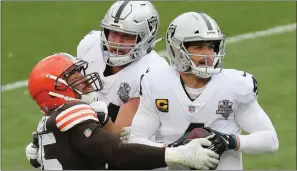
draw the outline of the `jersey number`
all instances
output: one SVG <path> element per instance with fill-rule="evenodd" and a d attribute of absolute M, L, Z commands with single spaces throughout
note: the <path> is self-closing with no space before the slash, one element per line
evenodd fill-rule
<path fill-rule="evenodd" d="M 56 159 L 45 159 L 48 158 L 45 153 L 44 146 L 50 145 L 56 143 L 56 140 L 53 134 L 54 133 L 41 133 L 43 132 L 39 133 L 39 144 L 41 148 L 38 153 L 38 156 L 41 157 L 41 164 L 44 170 L 63 170 L 63 168 L 60 162 Z M 45 120 L 40 122 L 38 127 L 41 128 L 45 128 L 46 121 L 47 117 Z M 39 131 L 41 131 L 40 129 Z"/>

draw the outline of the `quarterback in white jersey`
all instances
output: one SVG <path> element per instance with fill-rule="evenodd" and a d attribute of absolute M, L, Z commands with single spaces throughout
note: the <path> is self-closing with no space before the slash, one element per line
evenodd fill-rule
<path fill-rule="evenodd" d="M 221 151 L 220 163 L 216 169 L 221 170 L 243 170 L 242 157 L 242 152 L 254 154 L 259 154 L 277 151 L 279 145 L 276 132 L 269 118 L 257 102 L 258 90 L 257 82 L 254 76 L 245 72 L 232 69 L 222 69 L 223 58 L 225 54 L 225 38 L 215 20 L 205 13 L 187 12 L 176 17 L 169 26 L 167 31 L 166 44 L 166 48 L 172 63 L 174 67 L 163 68 L 152 70 L 145 74 L 141 82 L 140 93 L 141 95 L 139 108 L 133 120 L 129 139 L 129 143 L 137 143 L 146 144 L 154 146 L 171 146 L 182 137 L 195 128 L 203 127 L 207 127 L 215 132 Z M 157 143 L 150 140 L 155 134 L 159 128 L 162 136 L 163 143 Z M 242 130 L 246 131 L 249 135 L 241 135 Z"/>
<path fill-rule="evenodd" d="M 104 17 L 101 23 L 102 31 L 92 31 L 81 40 L 77 48 L 77 56 L 88 62 L 89 66 L 87 72 L 98 72 L 104 84 L 103 90 L 99 91 L 99 100 L 103 100 L 107 103 L 109 110 L 109 115 L 114 123 L 119 111 L 119 107 L 126 103 L 131 99 L 138 99 L 136 102 L 130 104 L 128 109 L 119 120 L 129 120 L 131 121 L 137 109 L 139 101 L 139 89 L 141 75 L 147 71 L 147 70 L 159 67 L 167 67 L 168 65 L 165 59 L 161 57 L 152 49 L 156 42 L 156 38 L 159 26 L 159 15 L 152 3 L 148 1 L 118 1 L 112 5 Z"/>

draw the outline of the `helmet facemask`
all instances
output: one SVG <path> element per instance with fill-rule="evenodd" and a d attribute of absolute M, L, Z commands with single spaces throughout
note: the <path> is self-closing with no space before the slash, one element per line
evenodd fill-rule
<path fill-rule="evenodd" d="M 192 74 L 193 74 L 200 78 L 205 79 L 210 77 L 221 72 L 223 67 L 223 60 L 225 53 L 224 48 L 225 50 L 225 40 L 223 39 L 221 40 L 210 40 L 188 41 L 184 41 L 181 43 L 181 47 L 179 48 L 180 54 L 180 64 L 181 62 L 184 67 L 182 68 L 186 68 L 181 72 Z M 195 43 L 200 43 L 210 45 L 208 44 L 213 44 L 214 48 L 214 54 L 212 55 L 196 54 L 198 53 L 192 54 L 190 53 L 187 48 L 192 44 L 197 44 Z M 194 57 L 198 57 L 202 58 L 200 60 L 195 62 L 192 58 Z"/>
<path fill-rule="evenodd" d="M 70 89 L 74 92 L 76 97 L 75 98 L 71 98 L 63 96 L 63 95 L 52 92 L 51 91 L 49 95 L 59 97 L 65 99 L 66 101 L 77 100 L 90 104 L 91 103 L 98 100 L 97 90 L 98 91 L 99 91 L 103 88 L 103 84 L 98 73 L 94 73 L 86 74 L 86 70 L 88 66 L 88 63 L 82 60 L 76 59 L 75 58 L 74 64 L 71 66 L 59 76 L 55 78 L 51 74 L 49 77 L 55 80 L 55 89 L 61 91 L 65 91 L 69 89 Z"/>
<path fill-rule="evenodd" d="M 107 59 L 107 64 L 111 66 L 120 66 L 125 65 L 139 59 L 150 51 L 153 48 L 149 48 L 148 50 L 143 49 L 142 46 L 148 42 L 154 41 L 154 37 L 147 36 L 148 32 L 146 30 L 138 32 L 133 32 L 118 31 L 119 33 L 124 34 L 127 34 L 122 36 L 128 36 L 135 37 L 135 39 L 133 43 L 121 43 L 113 42 L 108 40 L 111 30 L 103 27 L 103 31 L 101 33 L 101 46 L 104 57 Z M 149 40 L 147 39 L 152 38 Z"/>

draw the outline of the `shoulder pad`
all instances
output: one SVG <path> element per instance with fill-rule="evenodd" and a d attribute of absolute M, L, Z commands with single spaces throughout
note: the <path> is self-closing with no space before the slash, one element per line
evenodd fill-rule
<path fill-rule="evenodd" d="M 73 106 L 72 106 L 62 111 L 57 115 L 56 120 L 56 125 L 58 129 L 62 132 L 66 131 L 77 125 L 83 121 L 92 120 L 99 122 L 97 116 L 96 112 L 88 105 L 86 104 L 78 104 Z"/>
<path fill-rule="evenodd" d="M 244 71 L 234 70 L 229 70 L 229 77 L 233 79 L 231 80 L 234 80 L 234 85 L 237 87 L 232 87 L 235 89 L 237 96 L 238 100 L 242 102 L 253 100 L 257 98 L 258 96 L 258 83 L 256 79 L 253 75 L 249 73 Z"/>
<path fill-rule="evenodd" d="M 39 122 L 37 128 L 37 132 L 42 132 L 47 131 L 47 125 L 46 127 L 47 120 L 51 117 L 49 116 L 43 116 Z"/>
<path fill-rule="evenodd" d="M 82 57 L 85 55 L 96 42 L 96 41 L 100 41 L 101 31 L 92 30 L 91 32 L 84 36 L 84 37 L 79 43 L 77 47 L 77 56 Z"/>

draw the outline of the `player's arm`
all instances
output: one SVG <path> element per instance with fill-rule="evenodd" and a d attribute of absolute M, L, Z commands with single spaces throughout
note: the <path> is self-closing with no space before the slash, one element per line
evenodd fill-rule
<path fill-rule="evenodd" d="M 67 133 L 70 145 L 80 154 L 94 160 L 99 160 L 109 164 L 112 168 L 125 169 L 144 169 L 142 170 L 165 167 L 169 164 L 179 164 L 185 166 L 193 167 L 199 169 L 207 169 L 218 164 L 218 155 L 210 150 L 205 149 L 200 145 L 211 145 L 211 142 L 206 139 L 194 140 L 187 145 L 174 148 L 160 148 L 142 145 L 140 144 L 124 144 L 120 141 L 119 137 L 103 129 L 98 119 L 97 114 L 93 108 L 86 104 L 78 104 L 65 109 L 61 108 L 62 111 L 51 117 L 46 122 L 47 127 L 54 127 L 51 129 L 59 129 L 59 131 Z"/>
<path fill-rule="evenodd" d="M 97 114 L 97 117 L 102 127 L 106 130 L 117 135 L 119 135 L 121 131 L 121 128 L 112 122 L 111 118 L 108 115 L 108 109 L 107 104 L 101 101 L 97 101 L 90 104 L 90 105 Z"/>
<path fill-rule="evenodd" d="M 131 126 L 132 122 L 133 119 L 138 109 L 140 101 L 140 90 L 142 78 L 144 77 L 144 75 L 143 73 L 140 77 L 140 82 L 138 79 L 137 81 L 139 85 L 137 87 L 133 92 L 130 92 L 131 99 L 126 103 L 121 105 L 117 118 L 115 122 L 118 126 L 123 127 L 127 127 Z M 150 70 L 150 68 L 151 67 L 147 68 L 146 72 L 147 74 Z"/>
<path fill-rule="evenodd" d="M 101 128 L 101 125 L 95 122 L 88 122 L 79 125 L 71 130 L 72 144 L 79 152 L 93 159 L 98 159 L 103 160 L 114 168 L 123 169 L 151 169 L 161 167 L 166 167 L 165 158 L 165 149 L 158 148 L 152 147 L 136 144 L 122 144 L 118 136 L 113 135 Z M 91 134 L 89 137 L 84 134 L 85 130 L 90 130 Z M 148 160 L 152 160 L 152 162 L 148 162 Z"/>
<path fill-rule="evenodd" d="M 244 72 L 241 84 L 241 92 L 237 94 L 237 100 L 238 102 L 237 109 L 235 112 L 235 119 L 241 129 L 242 129 L 248 133 L 248 135 L 229 135 L 218 132 L 219 130 L 214 131 L 216 134 L 215 141 L 219 142 L 219 154 L 223 153 L 226 150 L 230 149 L 248 153 L 253 154 L 259 154 L 277 151 L 279 146 L 278 138 L 276 132 L 272 123 L 268 116 L 261 107 L 258 103 L 257 99 L 258 93 L 258 88 L 256 78 L 250 74 Z"/>
<path fill-rule="evenodd" d="M 137 112 L 136 113 L 133 119 L 131 126 L 131 130 L 129 138 L 129 143 L 135 143 L 144 144 L 152 146 L 161 147 L 166 146 L 162 143 L 157 143 L 151 140 L 151 138 L 155 135 L 160 124 L 160 120 L 158 115 L 156 111 L 155 112 L 155 107 L 151 101 L 149 91 L 147 83 L 146 76 L 143 75 L 141 80 L 140 89 L 140 101 Z"/>
<path fill-rule="evenodd" d="M 203 148 L 200 144 L 208 145 L 212 144 L 207 139 L 203 139 L 192 141 L 188 145 L 174 148 L 161 148 L 137 144 L 123 144 L 118 137 L 104 130 L 98 122 L 91 120 L 80 124 L 70 130 L 70 141 L 74 148 L 80 153 L 93 159 L 103 160 L 106 163 L 113 168 L 118 169 L 139 169 L 143 170 L 164 167 L 171 164 L 179 164 L 200 169 L 207 169 L 218 164 L 218 155 L 211 151 Z M 200 155 L 195 154 L 198 150 Z M 88 130 L 88 134 L 85 134 L 86 130 Z M 196 156 L 200 156 L 197 159 Z"/>
<path fill-rule="evenodd" d="M 277 135 L 272 123 L 268 116 L 260 106 L 256 99 L 248 105 L 242 110 L 237 113 L 235 118 L 237 122 L 242 129 L 248 133 L 248 135 L 232 135 L 224 134 L 218 131 L 212 130 L 208 128 L 203 128 L 210 131 L 214 131 L 216 135 L 214 139 L 212 140 L 215 145 L 217 142 L 218 153 L 221 154 L 225 151 L 230 149 L 247 153 L 252 154 L 260 154 L 272 152 L 276 152 L 278 150 L 279 144 Z"/>
<path fill-rule="evenodd" d="M 131 99 L 126 103 L 120 106 L 120 107 L 115 123 L 118 127 L 127 127 L 131 126 L 132 121 L 138 108 L 140 100 L 139 96 L 138 98 L 133 98 Z"/>
<path fill-rule="evenodd" d="M 129 137 L 129 143 L 135 143 L 144 144 L 157 147 L 176 147 L 184 143 L 182 142 L 187 139 L 186 135 L 182 137 L 175 142 L 168 144 L 159 143 L 152 141 L 152 137 L 155 136 L 156 133 L 160 125 L 160 120 L 154 104 L 151 100 L 152 99 L 150 95 L 150 89 L 148 85 L 148 81 L 145 76 L 142 76 L 139 93 L 140 95 L 140 101 L 137 112 L 136 113 L 134 117 L 131 125 L 131 129 Z"/>
<path fill-rule="evenodd" d="M 259 154 L 277 151 L 279 146 L 277 134 L 271 121 L 267 114 L 264 111 L 259 104 L 257 100 L 258 92 L 258 87 L 257 82 L 255 77 L 248 73 L 244 73 L 241 87 L 242 92 L 237 94 L 237 100 L 238 102 L 237 109 L 235 112 L 235 119 L 238 124 L 242 129 L 248 133 L 248 135 L 227 135 L 217 132 L 219 135 L 219 137 L 223 137 L 223 139 L 229 140 L 228 147 L 228 149 L 232 149 L 252 154 Z"/>
<path fill-rule="evenodd" d="M 239 101 L 237 115 L 236 113 L 235 118 L 240 127 L 249 134 L 247 135 L 238 135 L 237 138 L 238 141 L 237 146 L 237 150 L 248 153 L 258 154 L 272 152 L 277 152 L 279 145 L 277 134 L 273 125 L 270 119 L 263 109 L 262 109 L 257 100 L 258 91 L 258 87 L 257 82 L 255 77 L 249 74 L 247 74 L 246 78 L 248 82 L 248 92 L 245 98 Z"/>
<path fill-rule="evenodd" d="M 165 157 L 165 149 L 144 146 L 142 145 L 125 145 L 121 143 L 119 137 L 105 130 L 100 123 L 97 112 L 103 108 L 103 103 L 98 102 L 90 105 L 84 104 L 78 104 L 70 107 L 62 111 L 54 117 L 50 117 L 47 121 L 47 126 L 59 129 L 59 131 L 67 133 L 69 137 L 69 142 L 72 147 L 81 154 L 95 160 L 102 160 L 110 165 L 114 168 L 129 169 L 136 169 L 140 167 L 140 169 L 149 169 L 166 166 Z M 135 166 L 135 162 L 143 164 Z M 148 157 L 153 162 L 147 162 Z"/>
<path fill-rule="evenodd" d="M 243 152 L 255 154 L 259 154 L 271 152 L 277 152 L 279 145 L 277 134 L 272 123 L 270 119 L 258 103 L 256 99 L 250 105 L 242 110 L 236 117 L 237 122 L 243 130 L 250 134 L 246 135 L 237 135 L 238 143 L 237 149 Z"/>

